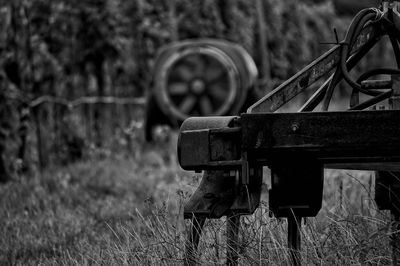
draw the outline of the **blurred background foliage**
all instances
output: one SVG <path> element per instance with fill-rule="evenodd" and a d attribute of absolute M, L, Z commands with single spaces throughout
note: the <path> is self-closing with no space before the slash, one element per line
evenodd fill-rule
<path fill-rule="evenodd" d="M 258 65 L 262 64 L 258 42 L 260 32 L 257 25 L 257 1 L 235 0 L 136 0 L 132 1 L 112 0 L 18 0 L 12 1 L 0 0 L 0 11 L 0 180 L 5 181 L 20 171 L 45 167 L 52 164 L 65 164 L 83 157 L 92 150 L 107 147 L 132 149 L 132 138 L 137 138 L 137 129 L 141 128 L 143 112 L 141 106 L 98 103 L 92 104 L 71 105 L 69 101 L 88 96 L 143 97 L 150 85 L 153 64 L 158 48 L 172 41 L 203 37 L 226 39 L 241 44 L 253 57 Z M 285 80 L 323 52 L 329 49 L 336 40 L 333 28 L 337 29 L 339 40 L 343 38 L 349 18 L 337 16 L 332 1 L 261 0 L 266 25 L 265 32 L 270 69 L 268 74 L 269 89 Z"/>

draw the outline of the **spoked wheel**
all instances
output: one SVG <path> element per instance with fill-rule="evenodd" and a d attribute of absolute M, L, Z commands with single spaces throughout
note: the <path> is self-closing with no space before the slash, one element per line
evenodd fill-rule
<path fill-rule="evenodd" d="M 150 131 L 154 124 L 161 124 L 163 119 L 166 124 L 178 125 L 190 116 L 210 116 L 237 115 L 243 108 L 248 95 L 253 95 L 252 91 L 258 75 L 257 69 L 251 56 L 240 46 L 223 40 L 205 39 L 198 39 L 179 42 L 171 44 L 161 49 L 155 62 L 153 81 L 153 85 L 150 90 L 148 103 L 157 103 L 156 107 L 149 104 L 146 113 L 146 131 Z"/>
<path fill-rule="evenodd" d="M 160 78 L 157 82 L 159 85 L 158 101 L 175 117 L 182 120 L 190 116 L 205 116 L 220 115 L 228 113 L 232 108 L 238 96 L 238 70 L 234 65 L 233 61 L 222 54 L 209 48 L 200 48 L 195 50 L 187 50 L 170 57 L 165 63 L 164 67 L 160 74 Z"/>

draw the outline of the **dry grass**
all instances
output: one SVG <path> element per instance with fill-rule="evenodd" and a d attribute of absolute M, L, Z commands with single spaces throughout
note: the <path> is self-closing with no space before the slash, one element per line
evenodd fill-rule
<path fill-rule="evenodd" d="M 137 143 L 131 155 L 111 153 L 104 154 L 64 167 L 49 169 L 42 175 L 26 176 L 0 187 L 0 265 L 182 265 L 184 241 L 187 224 L 182 218 L 182 204 L 193 191 L 200 177 L 180 170 L 176 163 L 174 139 L 165 144 L 147 145 Z M 391 265 L 391 253 L 389 243 L 389 220 L 387 212 L 378 212 L 372 198 L 374 187 L 372 172 L 336 171 L 325 172 L 324 200 L 322 209 L 317 217 L 307 219 L 302 230 L 302 257 L 304 265 Z M 290 265 L 286 241 L 286 221 L 269 217 L 267 198 L 264 194 L 261 206 L 254 215 L 242 217 L 239 261 L 241 265 Z M 201 265 L 223 265 L 225 258 L 225 219 L 207 221 L 199 249 L 199 261 Z"/>

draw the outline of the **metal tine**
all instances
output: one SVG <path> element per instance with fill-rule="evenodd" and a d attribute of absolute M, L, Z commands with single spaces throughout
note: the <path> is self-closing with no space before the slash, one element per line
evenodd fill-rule
<path fill-rule="evenodd" d="M 201 234 L 202 234 L 202 230 L 206 220 L 206 216 L 197 215 L 193 215 L 191 222 L 190 230 L 186 244 L 184 263 L 185 266 L 191 266 L 196 265 L 197 259 L 196 261 L 196 256 L 199 242 Z"/>
<path fill-rule="evenodd" d="M 301 247 L 301 233 L 300 235 L 301 223 L 302 217 L 298 216 L 293 213 L 294 214 L 288 217 L 287 216 L 288 228 L 288 246 L 293 265 L 298 266 L 302 265 L 301 264 L 301 257 L 300 253 Z"/>
<path fill-rule="evenodd" d="M 239 252 L 239 237 L 240 219 L 240 215 L 233 213 L 232 213 L 227 216 L 227 258 L 226 265 L 229 266 L 237 266 L 238 264 Z"/>

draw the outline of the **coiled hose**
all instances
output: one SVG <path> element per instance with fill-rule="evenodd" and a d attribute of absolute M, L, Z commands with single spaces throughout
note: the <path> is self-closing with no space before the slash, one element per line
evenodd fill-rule
<path fill-rule="evenodd" d="M 373 9 L 366 9 L 359 12 L 353 20 L 348 30 L 344 40 L 341 44 L 342 48 L 340 62 L 340 70 L 346 82 L 355 90 L 362 93 L 372 96 L 378 96 L 382 94 L 374 90 L 362 88 L 361 82 L 373 76 L 378 75 L 384 74 L 388 75 L 393 74 L 400 74 L 400 70 L 393 68 L 384 68 L 374 69 L 367 72 L 361 75 L 357 80 L 353 80 L 350 75 L 347 66 L 346 61 L 350 55 L 351 49 L 356 41 L 358 36 L 364 27 L 369 23 L 383 19 L 387 19 L 382 17 L 382 12 L 377 9 L 371 8 Z M 399 41 L 399 35 L 392 31 L 386 31 L 390 39 L 393 49 L 396 60 L 398 66 L 400 66 L 400 51 L 398 43 Z M 385 22 L 390 24 L 390 16 L 394 15 L 389 13 L 389 14 L 389 20 Z"/>

